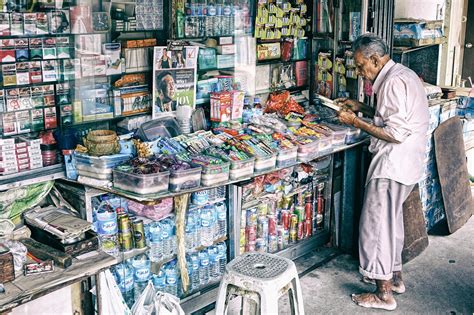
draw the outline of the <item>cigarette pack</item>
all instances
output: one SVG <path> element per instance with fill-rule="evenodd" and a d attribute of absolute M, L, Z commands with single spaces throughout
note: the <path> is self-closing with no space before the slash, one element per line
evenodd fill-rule
<path fill-rule="evenodd" d="M 24 22 L 23 13 L 13 12 L 11 14 L 11 35 L 23 35 L 24 33 Z"/>

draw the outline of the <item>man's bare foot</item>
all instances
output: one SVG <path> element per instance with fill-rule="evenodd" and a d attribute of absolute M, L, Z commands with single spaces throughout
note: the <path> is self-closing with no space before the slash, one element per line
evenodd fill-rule
<path fill-rule="evenodd" d="M 352 294 L 352 299 L 357 305 L 368 308 L 374 308 L 387 310 L 391 311 L 396 309 L 397 305 L 392 293 L 391 288 L 391 280 L 377 280 L 377 289 L 375 293 Z"/>
<path fill-rule="evenodd" d="M 393 273 L 392 284 L 392 291 L 398 294 L 403 294 L 406 290 L 406 288 L 403 281 L 401 276 L 401 272 L 395 272 Z M 369 284 L 376 285 L 375 280 L 365 276 L 363 276 L 361 280 L 363 282 Z"/>

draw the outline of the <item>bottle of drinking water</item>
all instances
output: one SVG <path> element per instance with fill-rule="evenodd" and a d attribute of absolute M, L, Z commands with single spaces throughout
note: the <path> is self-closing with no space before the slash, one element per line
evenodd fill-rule
<path fill-rule="evenodd" d="M 114 266 L 114 274 L 116 281 L 124 299 L 125 303 L 130 307 L 132 307 L 134 303 L 134 281 L 133 268 L 127 263 L 122 263 Z"/>
<path fill-rule="evenodd" d="M 223 237 L 227 235 L 227 211 L 225 203 L 221 202 L 215 204 L 215 208 L 217 213 L 217 226 L 218 228 L 217 237 Z"/>
<path fill-rule="evenodd" d="M 227 247 L 225 242 L 221 242 L 217 244 L 217 246 L 219 254 L 219 266 L 220 272 L 219 270 L 220 275 L 223 275 L 225 271 L 225 269 L 227 262 Z"/>
<path fill-rule="evenodd" d="M 201 223 L 200 235 L 201 243 L 202 246 L 208 246 L 212 245 L 214 238 L 214 221 L 213 206 L 205 206 L 205 207 L 201 209 L 201 213 L 200 217 Z"/>
<path fill-rule="evenodd" d="M 162 228 L 162 234 L 161 232 L 162 238 L 162 244 L 163 258 L 165 259 L 170 257 L 171 255 L 171 247 L 172 243 L 171 238 L 171 233 L 172 228 L 168 219 L 165 219 L 159 222 Z"/>
<path fill-rule="evenodd" d="M 145 288 L 151 276 L 150 269 L 150 261 L 146 254 L 142 254 L 133 258 L 132 263 L 133 268 L 134 272 L 134 292 L 135 300 L 137 300 Z"/>
<path fill-rule="evenodd" d="M 195 242 L 196 246 L 193 248 L 200 246 L 201 244 L 201 220 L 200 216 L 201 214 L 201 210 L 202 209 L 198 208 L 194 210 L 192 210 L 195 223 Z"/>
<path fill-rule="evenodd" d="M 185 246 L 187 250 L 190 250 L 196 247 L 197 247 L 196 236 L 197 235 L 196 230 L 196 222 L 194 212 L 195 211 L 189 210 L 186 215 L 185 234 Z"/>
<path fill-rule="evenodd" d="M 150 261 L 156 262 L 161 261 L 163 258 L 163 252 L 162 231 L 162 227 L 160 223 L 158 222 L 152 222 L 149 227 Z"/>
<path fill-rule="evenodd" d="M 174 260 L 169 263 L 167 268 L 165 272 L 166 276 L 167 292 L 175 296 L 178 296 L 178 276 L 176 268 L 176 261 Z"/>
<path fill-rule="evenodd" d="M 201 285 L 200 278 L 200 263 L 199 256 L 197 252 L 194 252 L 190 254 L 190 258 L 192 269 L 192 276 L 190 280 L 192 288 L 193 291 L 199 289 L 200 285 Z"/>
<path fill-rule="evenodd" d="M 209 271 L 209 257 L 208 253 L 204 250 L 198 253 L 199 260 L 199 265 L 200 281 L 200 285 L 202 286 L 206 285 L 209 281 L 209 275 L 210 277 Z"/>
<path fill-rule="evenodd" d="M 216 199 L 224 199 L 226 196 L 226 188 L 225 186 L 221 186 L 216 188 L 217 191 L 216 195 Z"/>
<path fill-rule="evenodd" d="M 153 284 L 156 290 L 163 292 L 165 292 L 166 286 L 166 275 L 162 267 L 158 273 L 159 274 L 153 274 L 152 279 Z"/>
<path fill-rule="evenodd" d="M 220 275 L 220 270 L 219 253 L 218 248 L 215 246 L 210 246 L 207 250 L 209 257 L 209 267 L 210 279 L 212 280 L 216 280 Z"/>
<path fill-rule="evenodd" d="M 177 253 L 177 246 L 176 231 L 175 220 L 173 219 L 167 219 L 168 221 L 170 240 L 169 238 L 170 244 L 170 256 L 171 256 Z"/>

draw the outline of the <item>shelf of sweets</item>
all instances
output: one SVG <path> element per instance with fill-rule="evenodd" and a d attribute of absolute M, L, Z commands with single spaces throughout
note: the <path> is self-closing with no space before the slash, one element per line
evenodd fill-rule
<path fill-rule="evenodd" d="M 49 166 L 45 166 L 40 168 L 22 172 L 5 175 L 0 176 L 0 191 L 4 191 L 9 189 L 21 187 L 44 182 L 57 179 L 61 179 L 65 178 L 65 173 L 63 169 L 63 164 L 62 163 Z"/>
<path fill-rule="evenodd" d="M 277 167 L 263 172 L 255 173 L 251 176 L 227 181 L 217 184 L 209 186 L 202 186 L 195 188 L 178 192 L 170 192 L 146 195 L 142 195 L 116 188 L 88 185 L 88 186 L 123 197 L 141 202 L 148 202 L 181 195 L 187 193 L 191 193 L 229 185 L 252 179 L 254 177 L 263 175 L 298 165 L 303 163 L 307 163 L 316 159 L 349 149 L 364 143 L 368 140 L 364 139 L 355 143 L 332 148 L 332 150 L 317 155 L 308 160 L 298 161 L 292 164 L 282 167 Z M 75 183 L 79 183 L 77 181 L 68 179 L 63 179 L 63 180 Z"/>
<path fill-rule="evenodd" d="M 309 58 L 304 58 L 302 59 L 292 59 L 287 61 L 283 61 L 279 59 L 269 60 L 261 61 L 257 61 L 257 66 L 264 65 L 283 64 L 289 64 L 298 62 L 302 61 L 306 61 L 308 62 L 312 60 Z"/>
<path fill-rule="evenodd" d="M 301 91 L 309 89 L 309 86 L 306 84 L 307 85 L 289 87 L 275 88 L 271 88 L 263 90 L 259 90 L 255 91 L 255 93 L 256 95 L 261 94 L 265 94 L 274 92 L 287 91 L 292 92 Z"/>

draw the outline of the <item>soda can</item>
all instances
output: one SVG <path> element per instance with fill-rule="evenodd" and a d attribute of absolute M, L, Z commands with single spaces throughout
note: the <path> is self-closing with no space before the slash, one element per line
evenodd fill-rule
<path fill-rule="evenodd" d="M 289 242 L 291 243 L 295 243 L 297 240 L 297 230 L 295 229 L 290 229 L 289 234 Z"/>
<path fill-rule="evenodd" d="M 304 236 L 305 238 L 309 238 L 312 234 L 313 227 L 312 226 L 313 223 L 311 219 L 306 219 L 304 222 Z"/>
<path fill-rule="evenodd" d="M 303 222 L 299 222 L 297 228 L 297 238 L 298 240 L 302 240 L 304 237 L 304 231 Z"/>
<path fill-rule="evenodd" d="M 289 242 L 289 232 L 288 230 L 284 230 L 282 235 L 283 237 L 283 248 L 286 248 L 288 246 Z"/>
<path fill-rule="evenodd" d="M 252 252 L 256 251 L 256 241 L 254 240 L 255 241 L 247 242 L 247 243 L 245 247 L 245 251 L 248 252 Z"/>
<path fill-rule="evenodd" d="M 311 219 L 312 217 L 312 211 L 313 213 L 312 204 L 310 203 L 306 203 L 305 206 L 305 220 Z"/>
<path fill-rule="evenodd" d="M 290 230 L 297 230 L 298 220 L 298 216 L 296 214 L 292 214 L 290 220 Z"/>
<path fill-rule="evenodd" d="M 257 224 L 257 210 L 254 208 L 250 209 L 249 209 L 245 212 L 247 212 L 246 223 L 247 227 L 252 226 L 254 226 L 254 228 Z"/>
<path fill-rule="evenodd" d="M 267 216 L 268 220 L 268 234 L 271 235 L 277 235 L 276 226 L 277 226 L 277 222 L 274 216 L 270 215 Z"/>
<path fill-rule="evenodd" d="M 125 233 L 130 233 L 131 230 L 130 221 L 127 215 L 125 213 L 124 215 L 120 215 L 118 221 L 119 219 L 119 225 L 118 227 L 120 232 Z"/>
<path fill-rule="evenodd" d="M 257 238 L 266 238 L 268 235 L 268 220 L 266 216 L 259 216 L 257 220 Z"/>
<path fill-rule="evenodd" d="M 268 247 L 267 245 L 268 252 L 273 253 L 277 252 L 278 250 L 278 236 L 276 235 L 270 235 L 268 239 Z"/>
<path fill-rule="evenodd" d="M 290 214 L 288 210 L 282 210 L 281 213 L 281 224 L 282 224 L 284 229 L 287 230 L 289 229 L 290 225 Z"/>
<path fill-rule="evenodd" d="M 132 249 L 133 247 L 133 239 L 131 231 L 124 233 L 123 232 L 119 232 L 120 242 L 122 252 L 123 251 L 128 251 Z"/>
<path fill-rule="evenodd" d="M 245 230 L 245 234 L 247 245 L 250 242 L 254 242 L 256 239 L 257 234 L 255 225 L 252 227 L 247 227 Z"/>
<path fill-rule="evenodd" d="M 292 202 L 291 197 L 286 196 L 282 198 L 281 207 L 282 209 L 289 210 L 291 208 Z"/>
<path fill-rule="evenodd" d="M 280 229 L 277 229 L 278 234 L 277 235 L 277 246 L 278 250 L 283 250 L 285 248 L 284 245 L 284 234 L 285 230 L 282 228 L 278 228 Z"/>
<path fill-rule="evenodd" d="M 257 238 L 255 245 L 255 250 L 258 252 L 267 252 L 267 248 L 266 243 L 264 238 Z"/>
<path fill-rule="evenodd" d="M 132 221 L 133 231 L 134 240 L 135 248 L 139 248 L 137 249 L 143 248 L 146 246 L 144 229 L 143 220 L 134 219 L 136 220 Z"/>

